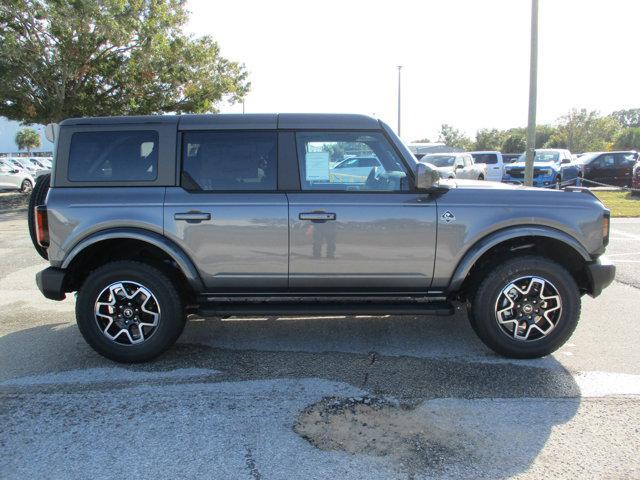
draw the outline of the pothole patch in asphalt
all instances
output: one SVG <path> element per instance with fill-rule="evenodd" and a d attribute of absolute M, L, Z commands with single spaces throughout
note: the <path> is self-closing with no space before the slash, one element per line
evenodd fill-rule
<path fill-rule="evenodd" d="M 341 398 L 329 397 L 309 406 L 301 412 L 294 426 L 294 431 L 319 449 L 341 451 L 353 454 L 361 454 L 388 457 L 403 469 L 412 472 L 428 470 L 438 470 L 445 465 L 469 457 L 465 444 L 457 434 L 438 425 L 424 411 L 418 412 L 413 406 L 382 398 L 365 396 L 361 397 Z"/>

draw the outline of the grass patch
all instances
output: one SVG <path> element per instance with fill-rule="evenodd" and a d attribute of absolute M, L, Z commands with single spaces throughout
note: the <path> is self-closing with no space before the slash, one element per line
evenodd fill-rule
<path fill-rule="evenodd" d="M 612 217 L 640 217 L 640 195 L 633 196 L 630 192 L 606 191 L 595 191 L 594 193 L 607 208 L 611 210 Z"/>

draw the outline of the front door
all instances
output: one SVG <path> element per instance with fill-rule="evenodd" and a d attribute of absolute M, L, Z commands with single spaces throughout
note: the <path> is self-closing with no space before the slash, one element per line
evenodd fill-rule
<path fill-rule="evenodd" d="M 282 291 L 287 289 L 288 265 L 288 211 L 286 194 L 277 192 L 277 133 L 269 131 L 256 132 L 188 131 L 183 133 L 181 186 L 167 188 L 164 211 L 165 234 L 181 246 L 194 263 L 208 289 L 211 293 L 266 291 Z"/>
<path fill-rule="evenodd" d="M 290 238 L 289 285 L 291 290 L 342 293 L 372 291 L 387 293 L 415 291 L 424 291 L 430 286 L 433 272 L 436 234 L 436 205 L 430 194 L 412 191 L 407 167 L 380 132 L 300 132 L 296 134 L 301 185 L 301 192 L 288 193 Z M 354 157 L 374 158 L 382 167 L 372 167 L 366 171 L 346 176 L 331 166 Z"/>

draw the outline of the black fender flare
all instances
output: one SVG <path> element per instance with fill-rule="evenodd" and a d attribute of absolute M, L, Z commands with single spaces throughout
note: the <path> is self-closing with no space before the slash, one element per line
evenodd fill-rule
<path fill-rule="evenodd" d="M 585 261 L 585 263 L 593 261 L 590 254 L 574 237 L 560 230 L 550 227 L 528 225 L 510 227 L 491 233 L 479 240 L 467 250 L 457 266 L 447 288 L 447 292 L 454 292 L 459 290 L 470 271 L 477 261 L 489 250 L 500 243 L 520 237 L 541 237 L 548 238 L 560 241 L 566 244 L 575 250 Z"/>
<path fill-rule="evenodd" d="M 152 231 L 138 228 L 114 228 L 96 232 L 84 238 L 74 245 L 61 263 L 60 268 L 67 269 L 78 255 L 85 249 L 90 246 L 102 241 L 116 239 L 128 239 L 137 240 L 148 243 L 162 250 L 175 261 L 194 291 L 198 293 L 204 291 L 204 285 L 194 263 L 184 251 L 172 241 L 161 235 Z"/>

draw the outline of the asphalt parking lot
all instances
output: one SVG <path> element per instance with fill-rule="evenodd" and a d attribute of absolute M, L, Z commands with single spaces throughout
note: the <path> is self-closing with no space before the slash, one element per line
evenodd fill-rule
<path fill-rule="evenodd" d="M 34 274 L 47 264 L 33 251 L 27 233 L 24 208 L 0 214 L 0 478 L 142 478 L 286 479 L 469 478 L 640 478 L 640 219 L 613 219 L 609 254 L 618 264 L 617 281 L 597 299 L 583 298 L 582 319 L 571 341 L 551 357 L 533 361 L 508 361 L 493 354 L 475 337 L 462 310 L 452 318 L 418 317 L 376 317 L 192 319 L 176 347 L 155 362 L 130 367 L 115 364 L 97 355 L 86 345 L 75 326 L 73 297 L 59 303 L 44 299 L 35 288 Z"/>

